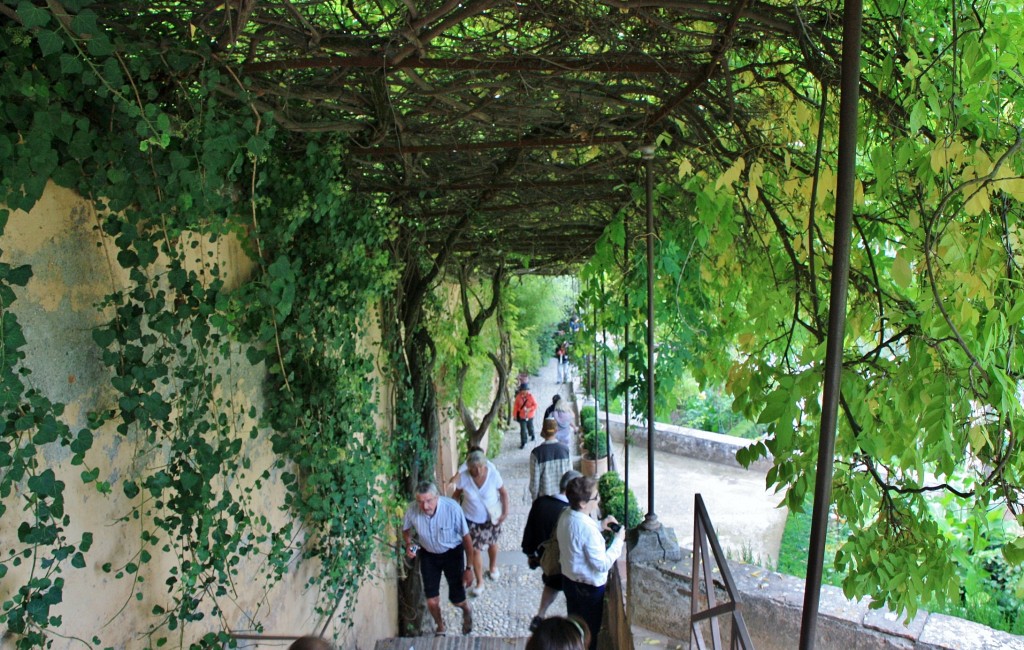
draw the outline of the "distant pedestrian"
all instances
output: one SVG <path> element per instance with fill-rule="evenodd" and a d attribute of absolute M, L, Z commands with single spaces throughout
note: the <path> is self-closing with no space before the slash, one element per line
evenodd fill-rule
<path fill-rule="evenodd" d="M 441 574 L 445 576 L 448 587 L 448 596 L 451 603 L 462 610 L 463 619 L 462 632 L 468 635 L 472 630 L 472 610 L 466 597 L 466 587 L 472 583 L 472 570 L 469 565 L 473 550 L 467 522 L 462 510 L 455 500 L 440 495 L 434 482 L 420 482 L 416 489 L 415 501 L 411 503 L 405 514 L 402 532 L 408 559 L 419 557 L 422 582 L 428 610 L 435 622 L 437 635 L 445 635 L 446 629 L 441 610 L 439 594 Z M 414 545 L 411 534 L 415 530 L 419 548 Z"/>
<path fill-rule="evenodd" d="M 570 371 L 568 352 L 568 342 L 563 342 L 556 348 L 557 370 L 557 382 L 561 384 L 569 382 L 569 369 Z"/>
<path fill-rule="evenodd" d="M 551 418 L 552 414 L 561 398 L 560 394 L 557 393 L 553 395 L 551 404 L 546 408 L 543 414 L 542 420 L 545 420 Z"/>
<path fill-rule="evenodd" d="M 461 497 L 463 510 L 468 524 L 472 547 L 471 561 L 476 582 L 469 592 L 471 596 L 479 596 L 484 590 L 484 577 L 482 555 L 484 549 L 488 551 L 489 567 L 487 577 L 497 581 L 501 575 L 498 565 L 499 540 L 503 524 L 509 512 L 509 497 L 501 476 L 494 464 L 489 462 L 482 451 L 474 451 L 467 456 L 466 469 L 460 473 L 453 498 L 458 501 Z"/>
<path fill-rule="evenodd" d="M 569 482 L 573 479 L 582 476 L 580 472 L 570 469 L 563 474 L 560 480 L 558 494 L 541 496 L 533 502 L 524 529 L 521 545 L 522 551 L 527 557 L 528 566 L 532 569 L 539 568 L 544 542 L 551 538 L 560 514 L 569 505 L 568 500 L 564 493 Z M 548 575 L 542 573 L 543 589 L 539 607 L 530 624 L 530 632 L 534 631 L 543 619 L 547 610 L 562 589 L 562 574 Z"/>
<path fill-rule="evenodd" d="M 557 425 L 554 419 L 544 419 L 541 434 L 543 442 L 531 451 L 529 468 L 530 472 L 529 489 L 532 501 L 543 495 L 553 495 L 560 493 L 559 482 L 563 474 L 571 468 L 570 453 L 568 447 L 560 443 L 556 438 Z"/>
<path fill-rule="evenodd" d="M 552 416 L 557 425 L 556 436 L 557 440 L 569 449 L 573 449 L 571 443 L 573 436 L 577 429 L 575 422 L 575 415 L 572 410 L 568 400 L 560 400 L 553 411 Z"/>
<path fill-rule="evenodd" d="M 602 621 L 605 590 L 609 571 L 622 552 L 625 530 L 612 515 L 598 523 L 593 517 L 598 508 L 599 498 L 596 479 L 589 477 L 578 477 L 570 481 L 565 489 L 570 508 L 562 512 L 556 525 L 556 534 L 559 547 L 559 556 L 568 613 L 583 618 L 591 631 L 589 650 L 596 650 L 596 639 L 599 633 Z M 617 529 L 607 547 L 601 531 Z"/>
<path fill-rule="evenodd" d="M 520 449 L 524 448 L 528 440 L 535 440 L 535 435 L 533 421 L 537 408 L 537 404 L 536 400 L 529 389 L 529 385 L 525 382 L 520 385 L 515 397 L 513 415 L 520 425 Z"/>
<path fill-rule="evenodd" d="M 590 634 L 586 623 L 577 617 L 570 616 L 568 617 L 553 617 L 542 621 L 534 631 L 525 646 L 525 650 L 586 650 L 590 643 Z"/>

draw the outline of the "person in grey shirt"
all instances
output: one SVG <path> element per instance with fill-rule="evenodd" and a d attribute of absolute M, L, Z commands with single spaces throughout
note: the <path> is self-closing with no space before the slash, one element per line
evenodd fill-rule
<path fill-rule="evenodd" d="M 426 480 L 417 486 L 415 500 L 406 511 L 402 531 L 407 558 L 420 558 L 420 570 L 428 609 L 436 624 L 436 636 L 446 635 L 446 628 L 441 613 L 439 592 L 442 573 L 448 584 L 448 596 L 451 603 L 462 610 L 463 616 L 462 633 L 469 634 L 472 630 L 472 611 L 466 597 L 466 587 L 472 582 L 473 576 L 470 566 L 472 543 L 467 522 L 460 505 L 451 498 L 440 496 L 437 486 Z M 418 540 L 419 548 L 413 544 L 413 529 Z"/>

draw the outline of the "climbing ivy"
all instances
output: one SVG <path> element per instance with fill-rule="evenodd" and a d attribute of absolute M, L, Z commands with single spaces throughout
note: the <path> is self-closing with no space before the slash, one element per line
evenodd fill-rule
<path fill-rule="evenodd" d="M 24 287 L 32 277 L 31 268 L 0 263 L 0 379 L 0 403 L 4 416 L 0 423 L 0 519 L 17 532 L 17 544 L 5 548 L 0 560 L 0 581 L 14 568 L 26 576 L 23 582 L 0 607 L 0 619 L 12 633 L 20 636 L 19 647 L 40 646 L 47 640 L 43 630 L 61 624 L 62 620 L 52 609 L 62 601 L 65 569 L 85 567 L 85 556 L 93 543 L 93 532 L 72 538 L 68 531 L 71 519 L 65 508 L 65 481 L 59 479 L 53 469 L 39 462 L 42 451 L 52 447 L 67 447 L 72 453 L 71 464 L 82 467 L 81 482 L 95 481 L 97 471 L 85 465 L 84 455 L 92 443 L 92 433 L 87 429 L 75 434 L 61 420 L 63 405 L 52 401 L 31 386 L 29 369 L 22 365 L 26 343 L 25 334 L 12 308 L 17 296 L 13 287 Z M 0 208 L 0 236 L 6 230 L 10 212 Z M 8 509 L 7 503 L 22 505 L 22 514 Z"/>
<path fill-rule="evenodd" d="M 32 269 L 0 264 L 3 362 L 0 375 L 5 415 L 0 445 L 0 521 L 17 523 L 19 545 L 0 558 L 0 582 L 15 566 L 26 579 L 0 607 L 0 621 L 16 636 L 19 649 L 49 645 L 61 632 L 64 573 L 87 566 L 89 549 L 103 529 L 68 537 L 77 515 L 65 506 L 66 479 L 43 458 L 53 447 L 69 447 L 81 480 L 103 497 L 131 504 L 117 522 L 136 532 L 118 559 L 100 569 L 131 586 L 128 601 L 152 614 L 151 624 L 137 631 L 155 648 L 172 642 L 199 648 L 232 642 L 227 630 L 238 625 L 233 603 L 239 583 L 267 591 L 293 569 L 296 556 L 320 562 L 308 586 L 320 589 L 319 612 L 343 619 L 360 580 L 370 571 L 392 508 L 367 507 L 394 498 L 383 477 L 392 471 L 395 445 L 376 434 L 373 358 L 367 355 L 374 305 L 395 282 L 388 212 L 377 205 L 352 200 L 337 180 L 345 151 L 329 138 L 306 138 L 300 147 L 246 100 L 226 100 L 221 90 L 235 82 L 230 73 L 204 67 L 201 42 L 194 53 L 137 50 L 99 28 L 87 0 L 63 3 L 74 18 L 22 1 L 15 9 L 20 22 L 0 27 L 0 124 L 0 205 L 31 210 L 51 179 L 93 201 L 114 277 L 124 277 L 97 307 L 107 320 L 92 336 L 110 378 L 109 393 L 78 433 L 61 422 L 64 405 L 50 401 L 26 383 L 25 334 L 12 310 L 16 288 L 30 282 Z M 244 244 L 258 267 L 242 285 L 226 276 L 209 249 L 234 238 Z M 108 476 L 88 463 L 99 438 L 113 435 L 124 441 L 132 460 Z M 264 364 L 269 377 L 263 412 L 240 399 L 235 382 L 248 364 Z M 269 486 L 284 488 L 282 507 L 295 518 L 281 528 L 262 507 Z M 246 611 L 241 625 L 260 630 L 266 596 Z M 269 466 L 256 466 L 252 452 L 267 439 L 278 459 Z M 161 584 L 147 583 L 147 563 L 173 564 Z M 198 637 L 188 626 L 200 620 L 206 633 Z M 84 644 L 105 644 L 98 635 Z M 22 513 L 8 507 L 20 499 Z"/>

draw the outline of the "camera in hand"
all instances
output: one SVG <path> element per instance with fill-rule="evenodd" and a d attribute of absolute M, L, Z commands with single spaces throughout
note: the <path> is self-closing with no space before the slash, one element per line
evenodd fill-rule
<path fill-rule="evenodd" d="M 608 525 L 608 529 L 615 533 L 619 532 L 620 529 L 621 531 L 622 525 L 618 523 L 609 523 Z"/>

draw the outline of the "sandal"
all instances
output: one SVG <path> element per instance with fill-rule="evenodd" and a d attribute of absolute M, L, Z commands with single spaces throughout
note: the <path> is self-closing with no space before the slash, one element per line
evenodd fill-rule
<path fill-rule="evenodd" d="M 447 633 L 446 629 L 439 629 L 434 632 L 434 637 L 445 637 Z"/>

